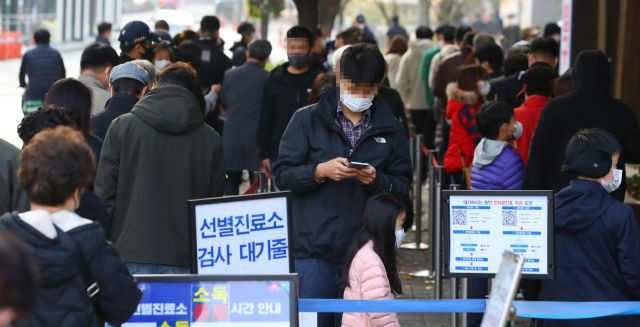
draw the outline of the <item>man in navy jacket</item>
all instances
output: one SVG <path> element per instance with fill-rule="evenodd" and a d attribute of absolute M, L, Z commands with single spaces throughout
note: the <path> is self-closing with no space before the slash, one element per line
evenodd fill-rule
<path fill-rule="evenodd" d="M 339 87 L 328 90 L 317 103 L 298 110 L 294 115 L 281 140 L 278 158 L 274 167 L 275 183 L 279 189 L 292 191 L 292 211 L 294 231 L 294 252 L 296 269 L 300 277 L 300 298 L 342 298 L 342 289 L 338 286 L 345 254 L 355 234 L 360 227 L 367 198 L 377 193 L 388 192 L 399 198 L 406 198 L 411 182 L 411 167 L 407 137 L 400 122 L 396 120 L 383 100 L 375 97 L 384 75 L 385 65 L 384 58 L 377 48 L 370 45 L 363 44 L 352 46 L 345 51 L 340 62 L 340 71 L 337 77 Z M 333 322 L 331 315 L 320 315 L 318 326 L 331 326 Z M 369 164 L 364 168 L 355 168 L 350 162 L 360 162 Z"/>

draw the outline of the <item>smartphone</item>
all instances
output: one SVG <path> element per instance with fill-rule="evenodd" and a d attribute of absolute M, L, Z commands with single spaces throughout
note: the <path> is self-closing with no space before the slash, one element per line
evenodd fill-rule
<path fill-rule="evenodd" d="M 352 168 L 359 169 L 363 169 L 369 166 L 369 164 L 367 163 L 357 162 L 353 161 L 349 163 L 349 167 Z"/>

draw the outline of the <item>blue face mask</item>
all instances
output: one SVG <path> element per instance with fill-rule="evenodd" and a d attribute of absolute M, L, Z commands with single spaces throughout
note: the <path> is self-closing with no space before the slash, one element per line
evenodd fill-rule
<path fill-rule="evenodd" d="M 370 108 L 372 104 L 373 97 L 367 97 L 363 98 L 361 97 L 357 97 L 343 90 L 340 97 L 342 102 L 348 107 L 350 111 L 355 112 L 362 112 Z"/>

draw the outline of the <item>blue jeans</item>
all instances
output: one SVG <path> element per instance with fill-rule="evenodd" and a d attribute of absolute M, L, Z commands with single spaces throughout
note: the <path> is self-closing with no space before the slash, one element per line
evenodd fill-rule
<path fill-rule="evenodd" d="M 155 264 L 139 263 L 135 263 L 129 262 L 125 263 L 131 275 L 138 274 L 190 274 L 190 268 L 182 267 L 178 266 L 164 265 Z"/>
<path fill-rule="evenodd" d="M 340 285 L 340 280 L 342 273 L 343 265 L 316 258 L 306 258 L 302 259 L 295 259 L 295 269 L 299 276 L 299 298 L 339 299 L 343 297 L 343 289 Z M 326 313 L 318 315 L 318 327 L 328 327 L 341 326 L 341 314 Z"/>

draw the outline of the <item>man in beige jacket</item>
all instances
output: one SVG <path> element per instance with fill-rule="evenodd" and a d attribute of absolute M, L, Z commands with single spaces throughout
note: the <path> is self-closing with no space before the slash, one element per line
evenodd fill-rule
<path fill-rule="evenodd" d="M 92 108 L 91 113 L 94 115 L 104 110 L 105 104 L 111 97 L 108 80 L 112 68 L 119 64 L 119 58 L 115 50 L 109 46 L 104 44 L 94 43 L 85 48 L 81 56 L 80 67 L 81 65 L 81 73 L 78 80 L 91 89 L 92 93 Z"/>

